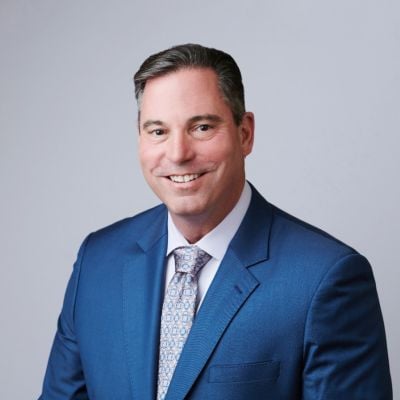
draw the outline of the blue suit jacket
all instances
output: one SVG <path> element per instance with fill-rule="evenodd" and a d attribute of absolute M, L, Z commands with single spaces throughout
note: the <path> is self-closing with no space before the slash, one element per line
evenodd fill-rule
<path fill-rule="evenodd" d="M 392 395 L 384 328 L 373 276 L 367 260 L 355 251 L 321 231 L 294 218 L 268 203 L 253 188 L 253 196 L 248 212 L 231 243 L 198 313 L 172 379 L 166 400 L 225 400 L 290 399 L 319 400 L 391 399 Z M 41 399 L 154 400 L 156 395 L 160 315 L 163 298 L 165 257 L 167 242 L 167 211 L 162 205 L 134 217 L 122 221 L 89 235 L 81 247 L 67 290 L 47 370 Z"/>

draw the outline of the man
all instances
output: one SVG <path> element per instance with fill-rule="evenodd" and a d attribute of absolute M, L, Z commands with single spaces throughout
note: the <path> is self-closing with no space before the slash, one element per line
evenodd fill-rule
<path fill-rule="evenodd" d="M 89 235 L 81 247 L 67 291 L 47 370 L 41 399 L 149 400 L 154 399 L 178 400 L 335 399 L 392 399 L 384 328 L 373 276 L 367 260 L 357 252 L 323 232 L 294 218 L 268 203 L 245 179 L 244 160 L 253 147 L 254 115 L 245 111 L 243 88 L 239 69 L 231 57 L 220 51 L 196 45 L 182 45 L 148 57 L 134 77 L 139 110 L 139 144 L 141 165 L 147 182 L 164 204 Z"/>

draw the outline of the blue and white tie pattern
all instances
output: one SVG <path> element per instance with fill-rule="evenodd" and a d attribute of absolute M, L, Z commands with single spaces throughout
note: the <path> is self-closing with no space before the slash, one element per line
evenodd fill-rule
<path fill-rule="evenodd" d="M 197 246 L 185 246 L 176 248 L 173 252 L 175 260 L 175 273 L 167 288 L 162 311 L 160 339 L 159 371 L 158 378 L 158 389 L 157 400 L 163 400 L 167 392 L 172 377 L 183 347 L 185 343 L 192 325 L 197 304 L 196 300 L 198 289 L 198 280 L 197 275 L 200 270 L 212 257 Z"/>

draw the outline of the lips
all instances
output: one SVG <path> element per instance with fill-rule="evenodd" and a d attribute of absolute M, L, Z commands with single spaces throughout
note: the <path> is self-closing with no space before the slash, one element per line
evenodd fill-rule
<path fill-rule="evenodd" d="M 169 179 L 176 183 L 186 183 L 197 179 L 200 175 L 201 174 L 185 174 L 183 175 L 171 175 L 170 174 Z"/>

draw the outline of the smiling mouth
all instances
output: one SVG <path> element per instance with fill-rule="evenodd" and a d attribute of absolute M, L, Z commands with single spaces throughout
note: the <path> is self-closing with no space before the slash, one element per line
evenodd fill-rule
<path fill-rule="evenodd" d="M 183 175 L 171 175 L 170 174 L 169 179 L 176 183 L 185 183 L 196 180 L 198 178 L 202 175 L 200 174 L 187 174 Z"/>

